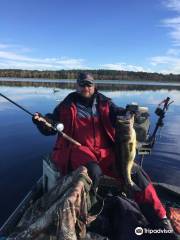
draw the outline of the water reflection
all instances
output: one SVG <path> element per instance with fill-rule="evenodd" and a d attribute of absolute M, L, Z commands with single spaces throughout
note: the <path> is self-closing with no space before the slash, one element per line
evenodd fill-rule
<path fill-rule="evenodd" d="M 101 90 L 102 93 L 111 98 L 119 104 L 124 106 L 128 103 L 132 102 L 136 102 L 142 105 L 151 105 L 156 105 L 162 101 L 162 99 L 167 97 L 168 96 L 174 101 L 173 105 L 180 106 L 180 91 L 176 90 L 169 90 L 165 89 L 157 90 L 151 90 L 141 91 L 137 90 L 131 91 L 132 90 L 127 91 L 121 90 L 122 91 L 116 90 L 112 91 L 105 89 L 107 90 Z M 42 98 L 49 99 L 53 100 L 57 102 L 58 100 L 61 101 L 66 95 L 72 91 L 74 91 L 74 89 L 58 89 L 58 91 L 54 91 L 54 88 L 38 87 L 13 87 L 1 86 L 0 89 L 1 93 L 8 96 L 14 100 L 15 101 L 21 101 L 19 102 L 26 101 L 27 98 L 29 102 L 33 100 Z M 3 98 L 0 98 L 0 103 L 7 103 L 7 100 Z M 12 107 L 11 104 L 10 107 Z"/>
<path fill-rule="evenodd" d="M 94 81 L 98 84 L 120 84 L 139 85 L 152 85 L 156 86 L 161 85 L 172 86 L 180 86 L 180 83 L 178 82 L 169 82 L 153 81 L 147 80 L 149 81 L 135 80 L 96 80 Z M 73 79 L 52 79 L 34 78 L 20 78 L 4 77 L 0 77 L 0 82 L 12 82 L 10 83 L 17 82 L 24 82 L 24 84 L 27 82 L 36 82 L 41 84 L 41 86 L 45 83 L 74 83 L 77 81 Z"/>
<path fill-rule="evenodd" d="M 0 157 L 1 163 L 0 174 L 1 178 L 0 185 L 1 200 L 0 209 L 1 214 L 0 223 L 1 224 L 31 187 L 42 174 L 42 156 L 51 151 L 56 137 L 45 137 L 40 134 L 32 123 L 31 117 L 1 97 L 0 98 L 0 117 L 1 121 L 0 128 Z M 123 91 L 115 91 L 107 90 L 101 92 L 112 98 L 115 103 L 124 107 L 127 103 L 136 102 L 143 106 L 148 106 L 150 110 L 151 116 L 152 130 L 157 119 L 154 113 L 155 108 L 160 101 L 168 96 L 175 101 L 168 111 L 164 127 L 161 132 L 151 156 L 145 157 L 144 167 L 153 180 L 164 182 L 180 186 L 180 129 L 179 125 L 180 119 L 180 91 L 176 90 L 168 91 L 169 90 Z M 53 92 L 53 88 L 41 87 L 18 87 L 0 86 L 0 92 L 26 108 L 31 112 L 39 111 L 43 114 L 51 112 L 54 108 L 72 89 L 61 89 L 57 92 Z"/>
<path fill-rule="evenodd" d="M 96 80 L 96 86 L 101 90 L 154 90 L 160 89 L 177 90 L 175 89 L 180 90 L 180 83 L 176 82 L 165 82 L 141 81 L 137 81 L 117 80 Z M 57 88 L 63 89 L 68 88 L 72 89 L 76 86 L 76 82 L 75 80 L 67 79 L 45 79 L 19 78 L 16 79 L 12 78 L 0 78 L 0 85 L 3 86 L 29 86 L 40 87 L 38 86 Z"/>

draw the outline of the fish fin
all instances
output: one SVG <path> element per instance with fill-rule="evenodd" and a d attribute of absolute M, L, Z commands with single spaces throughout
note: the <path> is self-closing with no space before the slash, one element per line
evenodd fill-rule
<path fill-rule="evenodd" d="M 143 190 L 137 185 L 137 184 L 133 182 L 132 186 L 131 184 L 132 190 L 135 192 L 139 192 Z"/>
<path fill-rule="evenodd" d="M 133 182 L 132 184 L 128 184 L 123 186 L 122 194 L 124 193 L 127 198 L 134 199 L 134 196 L 135 192 L 139 192 L 143 190 Z"/>

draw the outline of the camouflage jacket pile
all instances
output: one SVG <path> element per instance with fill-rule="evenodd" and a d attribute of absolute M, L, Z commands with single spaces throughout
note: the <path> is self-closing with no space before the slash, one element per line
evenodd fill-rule
<path fill-rule="evenodd" d="M 27 210 L 21 219 L 17 226 L 16 231 L 7 238 L 9 240 L 33 239 L 38 240 L 42 239 L 65 240 L 70 240 L 85 239 L 86 233 L 86 224 L 90 222 L 96 218 L 96 216 L 89 216 L 88 213 L 91 207 L 90 195 L 89 193 L 91 188 L 92 182 L 87 173 L 87 169 L 84 167 L 80 167 L 75 171 L 71 174 L 59 180 L 57 185 L 51 190 L 39 199 L 31 206 Z"/>

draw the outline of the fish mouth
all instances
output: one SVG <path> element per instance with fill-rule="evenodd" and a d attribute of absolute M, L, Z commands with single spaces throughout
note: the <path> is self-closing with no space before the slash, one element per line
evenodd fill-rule
<path fill-rule="evenodd" d="M 132 116 L 130 115 L 126 115 L 122 116 L 117 116 L 117 120 L 124 121 L 122 122 L 130 121 L 131 118 L 132 120 Z"/>
<path fill-rule="evenodd" d="M 126 123 L 120 124 L 122 123 L 117 122 L 116 130 L 118 134 L 123 134 L 124 136 L 127 135 L 128 135 L 128 136 L 132 134 L 132 131 L 133 127 L 130 123 Z"/>
<path fill-rule="evenodd" d="M 121 126 L 123 129 L 123 127 L 126 128 L 132 128 L 134 124 L 134 115 L 127 115 L 125 116 L 118 116 L 116 120 L 116 125 Z"/>

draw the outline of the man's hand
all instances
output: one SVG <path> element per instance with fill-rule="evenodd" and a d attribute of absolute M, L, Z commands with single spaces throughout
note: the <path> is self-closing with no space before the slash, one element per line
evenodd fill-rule
<path fill-rule="evenodd" d="M 51 119 L 50 119 L 47 117 L 45 117 L 41 114 L 37 112 L 36 112 L 32 118 L 33 123 L 37 125 L 44 124 L 44 126 L 46 126 L 53 129 L 55 131 L 62 132 L 64 128 L 64 125 L 62 123 L 56 122 Z"/>
<path fill-rule="evenodd" d="M 36 112 L 32 118 L 33 123 L 37 125 L 41 122 L 45 122 L 43 121 L 45 120 L 42 114 L 37 112 Z"/>
<path fill-rule="evenodd" d="M 48 127 L 52 128 L 54 123 L 52 120 L 46 117 L 45 117 L 41 114 L 37 112 L 36 112 L 32 118 L 33 123 L 35 123 L 37 125 L 43 124 L 42 123 Z"/>

